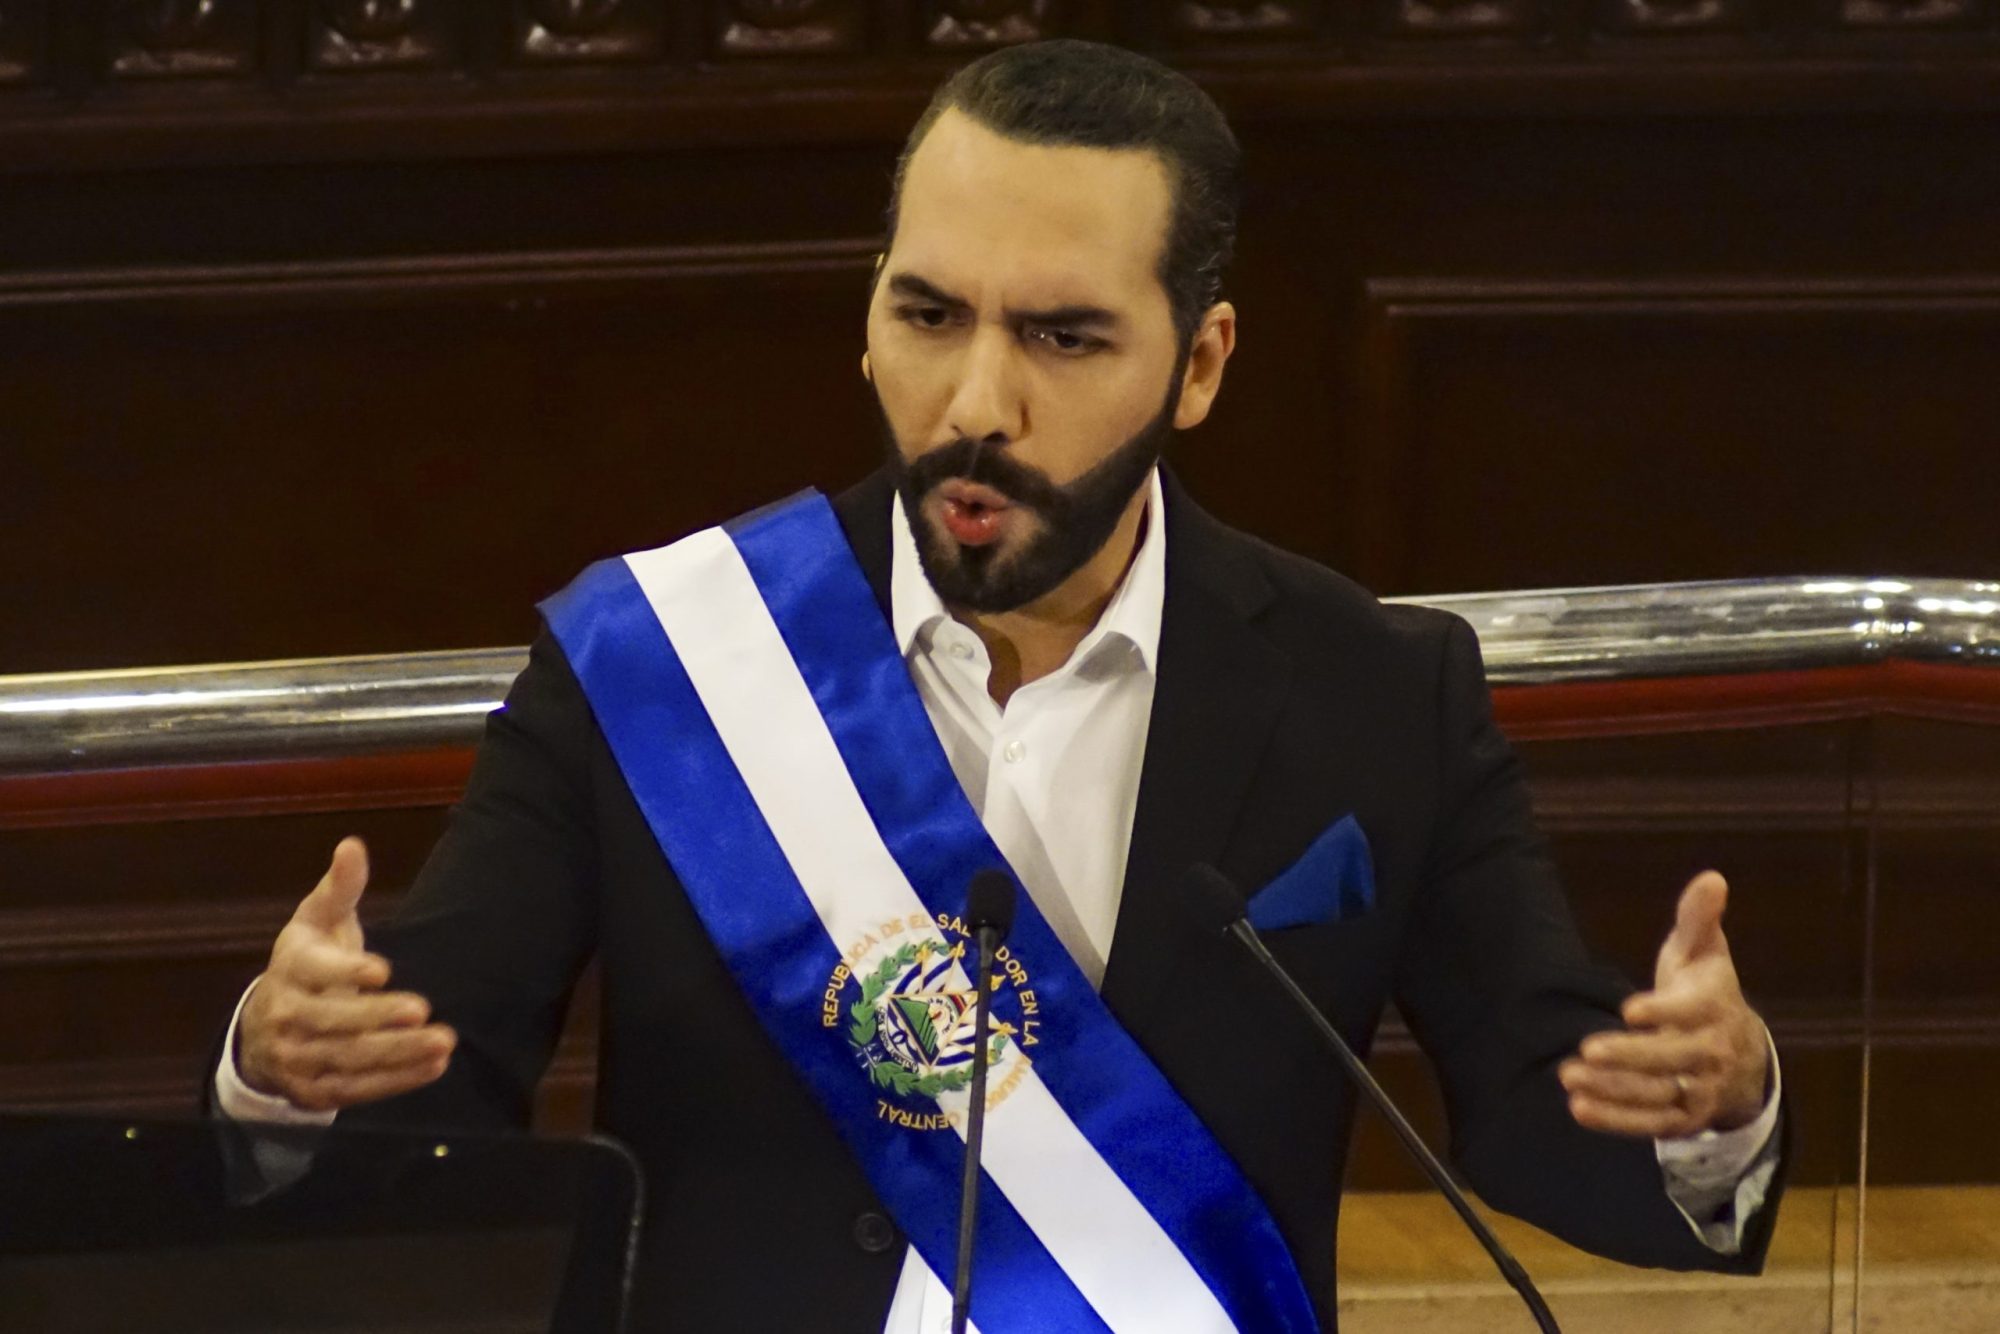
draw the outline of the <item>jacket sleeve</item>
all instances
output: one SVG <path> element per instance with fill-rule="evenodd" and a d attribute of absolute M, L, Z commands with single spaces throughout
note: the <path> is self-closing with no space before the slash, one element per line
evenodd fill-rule
<path fill-rule="evenodd" d="M 527 1126 L 533 1094 L 558 1038 L 575 981 L 596 943 L 597 856 L 591 789 L 594 752 L 602 747 L 591 710 L 558 645 L 544 633 L 500 709 L 490 715 L 466 790 L 442 836 L 391 922 L 368 931 L 368 944 L 392 962 L 392 988 L 416 990 L 431 1001 L 434 1018 L 455 1027 L 460 1040 L 446 1075 L 425 1089 L 342 1113 L 342 1123 L 516 1129 Z"/>
<path fill-rule="evenodd" d="M 1623 1026 L 1617 1008 L 1633 987 L 1615 970 L 1591 959 L 1578 935 L 1545 844 L 1536 831 L 1521 763 L 1494 723 L 1476 638 L 1466 623 L 1452 618 L 1445 629 L 1438 675 L 1439 797 L 1428 857 L 1396 985 L 1397 1003 L 1438 1071 L 1451 1124 L 1451 1156 L 1465 1179 L 1492 1207 L 1529 1221 L 1578 1247 L 1626 1263 L 1671 1268 L 1758 1271 L 1767 1245 L 1777 1192 L 1746 1231 L 1740 1255 L 1723 1256 L 1703 1245 L 1667 1196 L 1652 1141 L 1588 1131 L 1573 1122 L 1556 1068 L 1593 1031 Z"/>

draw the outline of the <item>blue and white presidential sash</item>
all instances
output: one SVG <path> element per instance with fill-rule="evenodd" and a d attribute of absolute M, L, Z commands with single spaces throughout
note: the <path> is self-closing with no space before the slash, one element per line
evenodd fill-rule
<path fill-rule="evenodd" d="M 955 779 L 885 620 L 825 498 L 812 492 L 662 548 L 596 564 L 543 607 L 647 822 L 763 1026 L 809 1083 L 933 1276 L 951 1272 L 971 1049 L 971 984 L 961 963 L 963 893 L 975 870 L 1006 864 Z M 979 1325 L 985 1334 L 1039 1331 L 1192 1334 L 1316 1330 L 1311 1304 L 1275 1223 L 1238 1168 L 1115 1019 L 1023 893 L 996 989 L 978 1247 Z"/>

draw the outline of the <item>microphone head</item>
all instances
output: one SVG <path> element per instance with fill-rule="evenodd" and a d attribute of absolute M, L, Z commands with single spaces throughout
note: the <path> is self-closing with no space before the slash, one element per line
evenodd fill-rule
<path fill-rule="evenodd" d="M 997 930 L 999 939 L 1004 941 L 1011 928 L 1016 906 L 1016 887 L 1012 876 L 997 868 L 990 867 L 977 872 L 968 885 L 966 920 L 967 930 L 973 932 L 989 927 Z"/>
<path fill-rule="evenodd" d="M 1246 905 L 1244 897 L 1233 883 L 1217 869 L 1205 863 L 1198 863 L 1190 867 L 1183 879 L 1187 909 L 1205 932 L 1221 935 L 1246 915 Z"/>

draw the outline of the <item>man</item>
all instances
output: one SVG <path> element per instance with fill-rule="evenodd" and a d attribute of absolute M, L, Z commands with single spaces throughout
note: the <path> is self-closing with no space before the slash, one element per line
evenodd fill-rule
<path fill-rule="evenodd" d="M 1206 419 L 1236 341 L 1236 312 L 1218 293 L 1234 230 L 1236 146 L 1217 109 L 1191 83 L 1136 54 L 1059 41 L 988 55 L 941 87 L 901 159 L 861 360 L 887 423 L 889 467 L 826 508 L 809 498 L 590 572 L 545 608 L 550 627 L 490 728 L 463 803 L 396 921 L 365 949 L 354 908 L 367 878 L 363 849 L 345 841 L 244 999 L 216 1084 L 229 1115 L 519 1126 L 584 960 L 603 961 L 599 1123 L 635 1148 L 649 1175 L 638 1328 L 940 1330 L 963 1095 L 962 871 L 1001 856 L 1027 891 L 999 1007 L 977 1315 L 990 1329 L 1332 1329 L 1334 1230 L 1353 1099 L 1295 1014 L 1179 901 L 1190 866 L 1211 863 L 1244 888 L 1278 955 L 1359 1046 L 1393 997 L 1441 1071 L 1458 1166 L 1491 1204 L 1634 1264 L 1756 1270 L 1771 1229 L 1781 1137 L 1769 1037 L 1742 997 L 1720 925 L 1726 889 L 1712 872 L 1688 885 L 1649 992 L 1639 995 L 1584 955 L 1537 837 L 1517 764 L 1491 723 L 1473 635 L 1447 615 L 1383 607 L 1331 572 L 1218 525 L 1156 466 L 1165 439 Z"/>

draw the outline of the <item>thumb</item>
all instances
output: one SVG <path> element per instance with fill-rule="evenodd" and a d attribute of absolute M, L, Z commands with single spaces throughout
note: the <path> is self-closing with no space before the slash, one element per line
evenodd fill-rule
<path fill-rule="evenodd" d="M 1728 891 L 1727 881 L 1718 873 L 1711 870 L 1698 875 L 1687 884 L 1678 902 L 1674 927 L 1662 951 L 1662 971 L 1670 959 L 1683 963 L 1727 951 L 1721 923 L 1727 905 Z"/>
<path fill-rule="evenodd" d="M 336 846 L 327 872 L 301 903 L 295 915 L 296 919 L 328 932 L 337 931 L 355 920 L 359 902 L 368 880 L 369 869 L 366 845 L 360 838 L 351 836 L 344 839 Z"/>

